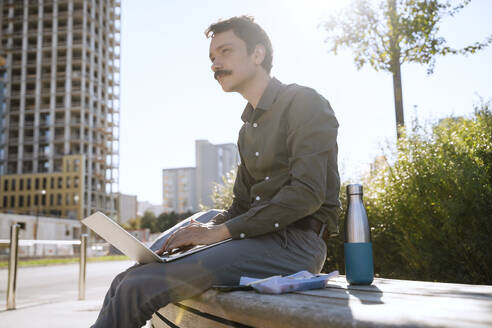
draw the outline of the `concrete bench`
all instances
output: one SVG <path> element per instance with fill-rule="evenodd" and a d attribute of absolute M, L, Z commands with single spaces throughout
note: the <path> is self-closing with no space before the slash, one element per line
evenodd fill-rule
<path fill-rule="evenodd" d="M 424 282 L 376 278 L 372 286 L 348 286 L 343 275 L 331 280 L 326 289 L 298 292 L 279 295 L 269 295 L 248 291 L 221 292 L 211 289 L 195 298 L 161 308 L 152 318 L 152 323 L 155 328 L 170 327 L 192 327 L 196 328 L 225 327 L 256 327 L 281 328 L 335 327 L 492 327 L 492 286 Z"/>

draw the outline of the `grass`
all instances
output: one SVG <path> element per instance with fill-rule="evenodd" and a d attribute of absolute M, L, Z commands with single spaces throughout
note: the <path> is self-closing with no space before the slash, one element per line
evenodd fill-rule
<path fill-rule="evenodd" d="M 72 258 L 48 258 L 38 259 L 18 260 L 18 266 L 20 267 L 39 266 L 56 265 L 60 264 L 79 263 L 79 257 L 74 257 Z M 128 256 L 122 255 L 113 255 L 109 256 L 91 257 L 86 259 L 89 262 L 116 261 L 129 260 Z M 0 268 L 8 268 L 8 261 L 0 261 Z"/>

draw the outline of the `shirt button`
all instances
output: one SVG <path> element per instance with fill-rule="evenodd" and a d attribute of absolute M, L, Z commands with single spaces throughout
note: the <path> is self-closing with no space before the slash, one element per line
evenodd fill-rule
<path fill-rule="evenodd" d="M 245 238 L 245 234 L 244 233 L 240 233 L 239 237 L 240 235 L 240 238 Z"/>
<path fill-rule="evenodd" d="M 259 156 L 259 152 L 255 152 L 255 156 L 258 157 Z"/>
<path fill-rule="evenodd" d="M 260 201 L 259 200 L 261 199 L 260 196 L 256 196 L 256 200 Z"/>
<path fill-rule="evenodd" d="M 269 180 L 270 178 L 271 177 L 267 176 L 266 175 L 265 180 Z"/>
<path fill-rule="evenodd" d="M 278 222 L 277 224 L 276 222 L 274 226 L 276 227 L 274 228 L 276 228 L 280 227 L 279 226 Z"/>
<path fill-rule="evenodd" d="M 259 125 L 256 123 L 257 122 L 253 123 L 253 127 L 255 127 L 255 128 Z"/>

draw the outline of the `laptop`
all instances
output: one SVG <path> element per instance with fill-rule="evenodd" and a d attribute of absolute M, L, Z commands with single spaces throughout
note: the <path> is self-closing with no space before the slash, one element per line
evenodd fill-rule
<path fill-rule="evenodd" d="M 82 220 L 81 222 L 97 234 L 115 247 L 128 257 L 140 264 L 145 264 L 155 262 L 161 262 L 163 263 L 175 260 L 180 258 L 215 246 L 226 242 L 232 239 L 228 239 L 209 245 L 197 245 L 187 249 L 169 254 L 165 254 L 160 256 L 155 253 L 156 250 L 160 249 L 169 236 L 176 230 L 189 224 L 192 219 L 202 223 L 206 223 L 216 215 L 220 211 L 216 210 L 211 210 L 204 212 L 199 212 L 184 220 L 162 233 L 150 247 L 147 246 L 133 236 L 114 221 L 101 212 L 97 212 Z"/>

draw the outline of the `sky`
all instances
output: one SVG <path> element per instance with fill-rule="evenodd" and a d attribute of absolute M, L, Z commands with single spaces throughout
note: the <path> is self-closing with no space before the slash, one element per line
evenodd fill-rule
<path fill-rule="evenodd" d="M 252 15 L 268 34 L 274 49 L 272 75 L 284 83 L 295 83 L 314 88 L 330 102 L 340 124 L 338 137 L 340 174 L 342 181 L 357 182 L 369 163 L 386 148 L 394 145 L 396 138 L 392 78 L 388 72 L 377 72 L 368 66 L 357 71 L 350 50 L 342 51 L 335 56 L 324 41 L 327 35 L 320 25 L 326 17 L 349 4 L 349 0 L 253 0 L 243 1 L 139 0 L 122 0 L 121 41 L 120 175 L 119 192 L 137 196 L 139 201 L 149 201 L 155 204 L 162 204 L 162 169 L 195 166 L 195 139 L 206 139 L 213 143 L 236 143 L 246 100 L 236 93 L 225 93 L 214 79 L 208 54 L 210 40 L 205 38 L 204 31 L 211 23 L 237 15 Z M 407 64 L 402 65 L 403 100 L 405 120 L 407 124 L 416 119 L 423 124 L 430 124 L 445 116 L 471 116 L 476 104 L 492 98 L 492 46 L 472 56 L 449 56 L 437 58 L 434 74 L 428 76 L 425 65 Z M 439 34 L 445 38 L 450 46 L 458 48 L 476 41 L 482 41 L 492 33 L 492 0 L 475 0 L 455 17 L 443 20 Z"/>

